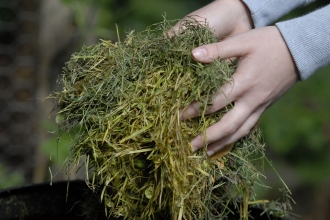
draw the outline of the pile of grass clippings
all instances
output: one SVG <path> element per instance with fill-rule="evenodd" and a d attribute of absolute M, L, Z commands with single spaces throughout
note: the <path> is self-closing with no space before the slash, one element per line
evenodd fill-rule
<path fill-rule="evenodd" d="M 261 175 L 253 165 L 264 157 L 263 146 L 260 142 L 260 130 L 256 129 L 235 144 L 231 152 L 216 160 L 210 159 L 207 155 L 205 149 L 193 152 L 190 145 L 190 140 L 197 135 L 205 132 L 206 128 L 220 119 L 231 107 L 226 108 L 216 113 L 184 121 L 180 120 L 180 114 L 184 108 L 194 101 L 199 101 L 203 112 L 212 101 L 213 95 L 224 83 L 230 83 L 231 74 L 235 71 L 235 66 L 226 61 L 215 60 L 212 64 L 201 64 L 192 59 L 191 50 L 196 47 L 219 41 L 206 26 L 192 20 L 186 20 L 183 29 L 173 37 L 167 37 L 166 33 L 173 23 L 168 21 L 155 25 L 140 33 L 129 32 L 125 41 L 115 43 L 103 40 L 98 44 L 87 47 L 72 55 L 71 59 L 67 62 L 60 80 L 63 90 L 52 95 L 57 101 L 56 107 L 57 113 L 56 120 L 59 125 L 60 133 L 69 132 L 73 138 L 70 160 L 71 165 L 78 164 L 81 158 L 85 158 L 86 172 L 86 181 L 90 188 L 100 191 L 101 199 L 105 205 L 107 215 L 129 219 L 184 219 L 191 220 L 200 219 L 225 218 L 230 211 L 229 204 L 241 212 L 242 218 L 248 219 L 248 203 L 254 199 L 253 187 Z"/>

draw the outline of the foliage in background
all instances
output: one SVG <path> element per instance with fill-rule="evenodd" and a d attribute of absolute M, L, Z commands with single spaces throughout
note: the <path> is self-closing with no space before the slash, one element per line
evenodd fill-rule
<path fill-rule="evenodd" d="M 287 164 L 295 170 L 298 178 L 302 181 L 301 184 L 307 184 L 316 186 L 329 179 L 330 173 L 330 165 L 329 161 L 330 153 L 330 104 L 329 100 L 330 94 L 328 87 L 328 83 L 330 80 L 330 66 L 318 71 L 306 81 L 297 83 L 291 90 L 280 99 L 269 109 L 264 114 L 261 119 L 261 125 L 268 148 L 273 155 L 272 159 L 281 161 Z M 292 19 L 311 12 L 330 3 L 328 0 L 318 0 L 305 7 L 296 9 L 281 19 L 284 20 Z M 282 173 L 286 172 L 283 169 Z"/>
<path fill-rule="evenodd" d="M 329 147 L 330 141 L 330 108 L 328 84 L 330 80 L 329 67 L 315 73 L 311 78 L 304 82 L 300 82 L 288 93 L 281 98 L 276 104 L 266 111 L 262 118 L 262 127 L 267 145 L 269 150 L 273 151 L 277 156 L 296 169 L 298 173 L 305 182 L 312 184 L 317 184 L 323 180 L 328 179 L 330 175 L 330 165 L 329 161 L 330 151 Z"/>
<path fill-rule="evenodd" d="M 24 178 L 22 172 L 18 170 L 13 170 L 11 171 L 7 170 L 5 165 L 0 163 L 0 189 L 3 189 L 11 187 L 19 186 L 23 184 L 24 182 Z"/>
<path fill-rule="evenodd" d="M 73 10 L 75 17 L 75 22 L 81 31 L 86 34 L 91 34 L 95 35 L 99 38 L 106 39 L 117 40 L 116 25 L 119 27 L 120 36 L 125 36 L 127 32 L 132 30 L 141 31 L 150 25 L 162 21 L 164 16 L 169 20 L 182 18 L 190 12 L 199 8 L 212 1 L 210 0 L 197 0 L 193 1 L 189 0 L 182 0 L 180 1 L 174 0 L 97 0 L 61 0 Z M 91 10 L 98 12 L 94 15 L 95 23 L 91 27 L 89 19 L 86 18 L 86 13 Z"/>
<path fill-rule="evenodd" d="M 40 149 L 41 147 L 43 153 L 49 157 L 50 162 L 56 164 L 61 167 L 64 166 L 66 160 L 67 160 L 72 142 L 72 137 L 71 139 L 70 134 L 63 134 L 61 138 L 62 139 L 58 139 L 58 134 L 56 133 L 57 129 L 57 125 L 56 124 L 49 121 L 45 121 L 44 123 L 43 121 L 43 128 L 52 134 L 50 138 L 42 143 L 41 144 Z"/>

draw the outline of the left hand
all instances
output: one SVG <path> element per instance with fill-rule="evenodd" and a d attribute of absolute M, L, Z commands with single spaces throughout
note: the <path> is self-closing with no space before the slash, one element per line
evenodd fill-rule
<path fill-rule="evenodd" d="M 239 0 L 215 0 L 209 4 L 189 14 L 183 19 L 174 26 L 168 34 L 171 36 L 173 32 L 177 32 L 182 26 L 182 21 L 192 18 L 204 25 L 206 24 L 213 32 L 217 37 L 222 38 L 228 37 L 251 30 L 253 27 L 253 21 L 250 12 L 248 8 L 243 1 Z"/>

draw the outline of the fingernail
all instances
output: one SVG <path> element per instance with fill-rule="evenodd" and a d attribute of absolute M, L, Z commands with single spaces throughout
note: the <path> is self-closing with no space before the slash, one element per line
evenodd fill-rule
<path fill-rule="evenodd" d="M 207 56 L 207 51 L 205 47 L 199 47 L 192 50 L 192 56 L 196 59 L 198 60 L 203 59 Z"/>
<path fill-rule="evenodd" d="M 195 148 L 193 144 L 190 144 L 191 148 L 193 152 L 197 151 L 198 149 Z"/>
<path fill-rule="evenodd" d="M 196 146 L 196 138 L 198 137 L 196 137 L 191 141 L 190 145 L 191 143 L 191 147 L 194 152 L 200 149 L 197 147 Z"/>
<path fill-rule="evenodd" d="M 207 154 L 210 158 L 214 153 L 214 151 L 212 150 L 207 150 Z"/>

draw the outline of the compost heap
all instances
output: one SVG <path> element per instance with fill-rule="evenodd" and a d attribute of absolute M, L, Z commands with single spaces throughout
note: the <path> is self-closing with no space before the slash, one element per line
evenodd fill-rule
<path fill-rule="evenodd" d="M 167 34 L 172 23 L 167 21 L 153 26 L 140 33 L 129 32 L 125 41 L 115 43 L 103 40 L 94 46 L 83 47 L 81 51 L 72 55 L 71 59 L 67 62 L 60 80 L 64 90 L 53 93 L 57 101 L 57 114 L 56 119 L 61 133 L 66 132 L 70 133 L 73 140 L 69 164 L 76 164 L 84 157 L 87 169 L 86 180 L 90 188 L 99 191 L 108 216 L 121 217 L 128 219 L 154 219 L 166 212 L 173 219 L 209 219 L 215 216 L 224 218 L 229 211 L 228 204 L 233 205 L 246 220 L 248 213 L 248 202 L 254 199 L 253 186 L 258 179 L 259 173 L 252 164 L 263 157 L 263 145 L 259 143 L 260 131 L 256 129 L 235 144 L 231 152 L 223 152 L 223 157 L 213 160 L 208 157 L 205 149 L 193 152 L 190 145 L 190 140 L 197 135 L 205 132 L 206 128 L 220 119 L 231 107 L 210 115 L 203 114 L 213 99 L 212 95 L 225 83 L 231 83 L 230 78 L 236 66 L 227 61 L 214 60 L 211 64 L 200 64 L 191 57 L 191 50 L 196 47 L 219 41 L 208 28 L 193 20 L 185 21 L 184 28 L 170 38 Z M 200 117 L 183 121 L 180 117 L 181 112 L 193 101 L 199 101 L 202 113 Z"/>

